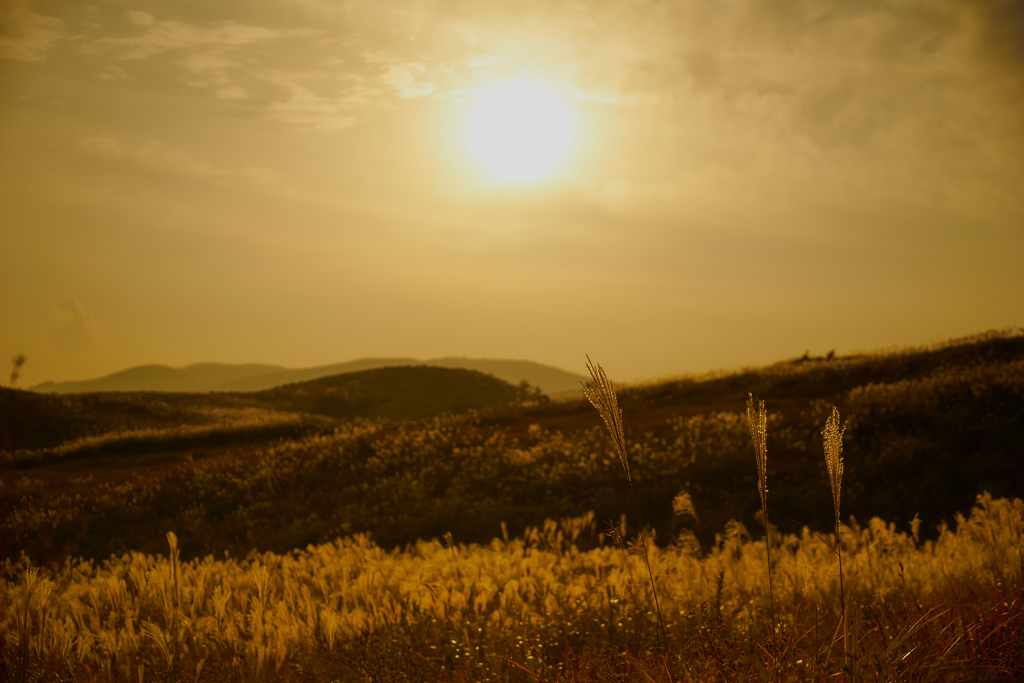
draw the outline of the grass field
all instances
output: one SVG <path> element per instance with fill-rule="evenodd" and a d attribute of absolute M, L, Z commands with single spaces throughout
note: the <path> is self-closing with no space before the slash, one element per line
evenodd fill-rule
<path fill-rule="evenodd" d="M 930 348 L 844 358 L 802 358 L 736 373 L 644 384 L 616 391 L 624 428 L 621 447 L 614 447 L 598 414 L 585 398 L 545 401 L 523 390 L 492 407 L 417 421 L 315 414 L 316 387 L 304 387 L 283 403 L 254 405 L 246 395 L 62 397 L 43 408 L 35 395 L 5 390 L 4 407 L 28 406 L 71 433 L 89 405 L 91 430 L 57 443 L 31 442 L 32 428 L 20 425 L 21 446 L 7 452 L 3 483 L 2 667 L 3 680 L 549 680 L 944 680 L 1020 680 L 1024 675 L 1022 445 L 1024 441 L 1024 336 L 993 334 Z M 749 393 L 764 400 L 764 470 L 759 472 L 745 408 Z M 843 419 L 841 490 L 822 433 L 835 405 Z M 120 406 L 104 424 L 101 401 Z M 765 506 L 772 522 L 765 537 Z"/>
<path fill-rule="evenodd" d="M 1021 552 L 1024 503 L 983 497 L 969 516 L 926 543 L 875 518 L 862 526 L 843 526 L 850 658 L 844 661 L 834 536 L 817 537 L 810 532 L 776 537 L 774 566 L 777 619 L 773 646 L 763 545 L 752 541 L 742 525 L 731 525 L 705 553 L 682 541 L 651 550 L 651 565 L 666 617 L 667 648 L 656 647 L 657 628 L 639 549 L 606 542 L 583 552 L 576 542 L 596 533 L 592 516 L 549 522 L 519 537 L 482 546 L 426 540 L 389 553 L 361 534 L 284 554 L 266 553 L 239 558 L 180 560 L 172 536 L 168 555 L 127 554 L 101 562 L 73 561 L 50 573 L 19 564 L 6 567 L 5 680 L 402 680 L 834 680 L 837 673 L 849 680 L 1018 680 L 1022 672 Z"/>

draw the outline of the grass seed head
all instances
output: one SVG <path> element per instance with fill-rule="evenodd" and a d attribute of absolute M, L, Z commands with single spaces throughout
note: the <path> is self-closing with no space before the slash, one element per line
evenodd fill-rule
<path fill-rule="evenodd" d="M 626 474 L 627 480 L 631 481 L 627 452 L 625 447 L 622 414 L 617 404 L 617 400 L 612 383 L 607 377 L 600 364 L 594 364 L 587 355 L 587 367 L 592 379 L 590 385 L 583 385 L 583 392 L 586 397 L 598 411 L 605 424 Z"/>
<path fill-rule="evenodd" d="M 758 470 L 758 488 L 763 508 L 766 508 L 767 486 L 766 463 L 767 458 L 766 447 L 767 418 L 764 401 L 759 401 L 756 408 L 752 394 L 748 394 L 746 417 L 754 447 Z"/>
<path fill-rule="evenodd" d="M 675 516 L 680 517 L 688 516 L 697 521 L 699 520 L 690 492 L 682 491 L 677 494 L 673 500 L 673 511 Z"/>
<path fill-rule="evenodd" d="M 833 497 L 835 518 L 837 527 L 840 521 L 840 499 L 842 479 L 844 468 L 844 464 L 842 456 L 842 438 L 846 426 L 840 426 L 840 418 L 838 410 L 833 406 L 832 414 L 827 419 L 823 433 L 825 459 L 828 471 Z"/>

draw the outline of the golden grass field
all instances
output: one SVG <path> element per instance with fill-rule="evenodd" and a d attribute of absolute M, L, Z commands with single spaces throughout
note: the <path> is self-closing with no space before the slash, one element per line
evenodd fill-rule
<path fill-rule="evenodd" d="M 704 554 L 682 540 L 662 548 L 650 546 L 650 563 L 666 620 L 668 653 L 655 647 L 656 623 L 643 559 L 636 545 L 621 548 L 610 542 L 582 552 L 575 541 L 595 530 L 592 516 L 549 522 L 516 539 L 495 539 L 490 545 L 454 545 L 434 539 L 387 552 L 361 534 L 285 554 L 263 553 L 243 558 L 179 560 L 172 533 L 168 555 L 129 554 L 101 562 L 71 561 L 52 573 L 20 563 L 7 568 L 3 588 L 6 680 L 379 680 L 407 678 L 425 680 L 834 680 L 843 668 L 838 571 L 833 536 L 776 535 L 773 566 L 779 649 L 772 649 L 764 544 L 753 541 L 741 525 L 730 526 Z M 1024 502 L 981 497 L 968 518 L 960 518 L 934 541 L 922 542 L 880 520 L 840 528 L 845 564 L 852 669 L 848 680 L 944 680 L 958 676 L 1010 681 L 1020 673 L 1022 547 L 1024 543 Z"/>
<path fill-rule="evenodd" d="M 17 548 L 0 563 L 0 678 L 5 681 L 880 681 L 1024 681 L 1024 501 L 983 492 L 944 522 L 949 496 L 1000 485 L 1005 493 L 1019 488 L 1024 368 L 1018 336 L 959 349 L 811 361 L 703 380 L 685 379 L 616 391 L 597 365 L 585 398 L 410 422 L 347 420 L 249 406 L 208 395 L 194 423 L 170 426 L 164 412 L 192 410 L 189 397 L 128 397 L 116 413 L 145 415 L 59 443 L 7 453 L 2 483 L 4 549 Z M 898 511 L 895 520 L 864 514 L 871 504 Z M 59 398 L 72 409 L 100 398 Z M 741 390 L 749 385 L 766 398 L 769 408 Z"/>

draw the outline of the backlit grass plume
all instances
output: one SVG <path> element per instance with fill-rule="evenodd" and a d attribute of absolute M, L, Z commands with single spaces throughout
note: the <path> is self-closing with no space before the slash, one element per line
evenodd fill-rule
<path fill-rule="evenodd" d="M 773 642 L 775 638 L 775 631 L 774 602 L 773 597 L 770 548 L 770 527 L 767 506 L 767 495 L 768 491 L 766 466 L 767 458 L 766 440 L 767 428 L 767 416 L 764 401 L 759 401 L 756 408 L 752 394 L 748 394 L 746 417 L 755 451 L 755 455 L 758 471 L 758 490 L 761 498 L 765 529 L 770 607 Z"/>
<path fill-rule="evenodd" d="M 643 529 L 633 488 L 624 436 L 622 414 L 617 402 L 617 398 L 612 384 L 599 364 L 594 364 L 587 355 L 586 365 L 592 380 L 589 386 L 583 385 L 584 394 L 597 410 L 605 424 L 626 475 L 631 501 L 639 530 L 641 545 L 649 575 L 659 626 L 659 640 L 663 649 L 667 641 L 667 633 L 661 611 L 647 549 Z"/>
<path fill-rule="evenodd" d="M 748 394 L 748 399 L 746 413 L 746 418 L 755 450 L 755 456 L 758 469 L 758 488 L 763 508 L 766 515 L 767 486 L 766 463 L 767 458 L 766 449 L 766 436 L 767 418 L 763 399 L 759 402 L 755 410 L 755 406 L 752 394 Z"/>
<path fill-rule="evenodd" d="M 839 560 L 840 593 L 844 634 L 844 653 L 847 653 L 847 625 L 843 579 L 840 534 L 840 499 L 844 464 L 842 456 L 842 440 L 845 427 L 840 427 L 840 416 L 838 410 L 834 406 L 831 415 L 827 418 L 825 427 L 823 431 L 824 454 L 830 481 L 833 498 L 836 536 L 836 550 Z"/>
<path fill-rule="evenodd" d="M 587 362 L 586 366 L 592 378 L 591 385 L 583 385 L 583 393 L 598 411 L 604 422 L 626 475 L 627 479 L 631 485 L 631 477 L 625 445 L 621 410 L 618 406 L 617 399 L 612 384 L 599 364 L 595 366 L 587 355 Z"/>
<path fill-rule="evenodd" d="M 838 527 L 840 520 L 840 499 L 842 480 L 844 469 L 844 462 L 842 456 L 842 438 L 846 427 L 840 427 L 839 421 L 840 417 L 837 408 L 833 407 L 832 413 L 827 420 L 823 431 L 824 451 L 833 497 L 835 522 Z"/>

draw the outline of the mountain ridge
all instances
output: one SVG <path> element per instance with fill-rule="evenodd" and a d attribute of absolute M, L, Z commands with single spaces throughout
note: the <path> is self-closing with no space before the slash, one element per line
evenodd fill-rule
<path fill-rule="evenodd" d="M 261 391 L 288 384 L 313 380 L 332 375 L 396 366 L 430 366 L 476 370 L 513 384 L 525 381 L 549 395 L 575 393 L 586 376 L 556 367 L 526 360 L 447 357 L 424 360 L 408 357 L 368 357 L 343 362 L 303 368 L 289 368 L 277 365 L 253 363 L 235 364 L 208 362 L 196 363 L 181 367 L 158 364 L 139 365 L 100 377 L 86 380 L 59 382 L 48 381 L 29 387 L 32 391 L 43 393 L 85 393 L 119 391 L 207 392 L 238 392 Z"/>

